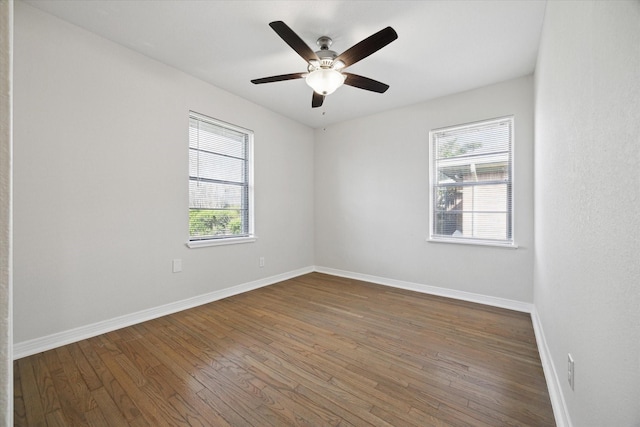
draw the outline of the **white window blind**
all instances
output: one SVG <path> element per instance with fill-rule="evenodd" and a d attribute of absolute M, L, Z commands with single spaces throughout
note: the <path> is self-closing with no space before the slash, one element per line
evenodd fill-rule
<path fill-rule="evenodd" d="M 513 197 L 512 193 L 513 117 L 507 117 L 469 124 L 435 130 L 430 133 L 431 145 L 430 149 L 431 157 L 431 239 L 438 240 L 509 245 L 513 245 Z"/>
<path fill-rule="evenodd" d="M 189 118 L 189 224 L 190 240 L 220 239 L 250 236 L 252 232 L 251 209 L 251 169 L 250 157 L 253 132 L 191 112 Z"/>

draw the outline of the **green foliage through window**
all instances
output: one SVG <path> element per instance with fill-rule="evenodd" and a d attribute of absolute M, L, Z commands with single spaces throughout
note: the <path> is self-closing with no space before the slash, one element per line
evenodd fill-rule
<path fill-rule="evenodd" d="M 193 237 L 218 236 L 241 235 L 242 227 L 242 214 L 241 210 L 201 209 L 190 209 L 189 216 L 189 221 L 190 235 Z"/>

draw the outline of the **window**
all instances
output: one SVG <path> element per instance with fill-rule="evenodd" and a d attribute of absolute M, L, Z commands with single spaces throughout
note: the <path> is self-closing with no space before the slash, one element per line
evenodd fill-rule
<path fill-rule="evenodd" d="M 431 225 L 430 240 L 437 241 L 504 245 L 513 246 L 512 158 L 513 154 L 513 116 L 435 130 L 430 133 L 430 146 L 431 174 L 430 179 Z"/>
<path fill-rule="evenodd" d="M 253 229 L 252 222 L 252 170 L 251 160 L 253 132 L 191 112 L 189 118 L 189 223 L 190 247 L 216 243 L 233 243 L 241 241 L 252 240 Z"/>

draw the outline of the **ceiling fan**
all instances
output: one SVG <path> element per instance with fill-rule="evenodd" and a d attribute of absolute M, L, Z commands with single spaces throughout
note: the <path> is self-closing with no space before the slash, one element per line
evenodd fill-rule
<path fill-rule="evenodd" d="M 294 79 L 305 78 L 307 84 L 314 89 L 312 100 L 312 107 L 316 108 L 322 105 L 325 97 L 333 92 L 343 84 L 362 89 L 379 93 L 383 93 L 390 87 L 386 84 L 366 77 L 342 71 L 346 68 L 374 53 L 398 38 L 397 34 L 393 28 L 387 27 L 359 42 L 339 55 L 330 49 L 333 39 L 323 35 L 316 40 L 320 50 L 315 52 L 289 27 L 283 21 L 275 21 L 268 24 L 272 29 L 294 50 L 308 63 L 307 72 L 279 75 L 250 80 L 255 84 L 269 83 Z"/>

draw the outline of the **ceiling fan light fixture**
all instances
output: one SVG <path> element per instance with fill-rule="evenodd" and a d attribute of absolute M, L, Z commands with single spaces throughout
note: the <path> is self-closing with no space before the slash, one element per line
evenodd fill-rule
<path fill-rule="evenodd" d="M 332 68 L 336 70 L 341 70 L 343 67 L 344 69 L 346 65 L 343 61 L 339 60 L 334 60 L 332 64 Z"/>
<path fill-rule="evenodd" d="M 335 69 L 325 68 L 321 68 L 308 73 L 305 79 L 307 84 L 317 93 L 321 95 L 329 95 L 342 86 L 346 78 L 347 77 Z"/>
<path fill-rule="evenodd" d="M 379 50 L 398 38 L 397 33 L 391 27 L 387 27 L 359 42 L 339 55 L 330 49 L 332 42 L 331 38 L 324 36 L 317 39 L 317 44 L 321 49 L 315 52 L 288 26 L 282 21 L 273 21 L 268 24 L 307 64 L 307 72 L 284 74 L 250 80 L 254 84 L 270 83 L 304 78 L 307 84 L 313 89 L 312 108 L 317 108 L 322 106 L 326 95 L 331 94 L 344 84 L 357 88 L 378 93 L 383 93 L 390 87 L 381 82 L 365 77 L 350 73 L 341 73 L 345 68 L 349 67 Z"/>

